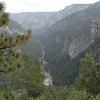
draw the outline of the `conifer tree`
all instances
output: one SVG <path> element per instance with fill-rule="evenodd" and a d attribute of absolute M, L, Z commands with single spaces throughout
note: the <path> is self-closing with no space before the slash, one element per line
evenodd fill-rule
<path fill-rule="evenodd" d="M 76 83 L 77 88 L 80 89 L 84 89 L 84 87 L 87 91 L 88 92 L 95 95 L 95 94 L 100 93 L 100 63 L 99 62 L 95 62 L 95 60 L 93 56 L 87 54 L 83 60 L 82 58 L 82 67 L 80 71 L 79 77 Z"/>
<path fill-rule="evenodd" d="M 5 73 L 13 71 L 17 68 L 21 66 L 21 62 L 20 61 L 21 59 L 18 52 L 16 52 L 16 47 L 22 45 L 27 42 L 27 41 L 31 34 L 31 31 L 28 31 L 27 34 L 21 35 L 18 33 L 16 33 L 10 30 L 8 26 L 9 20 L 9 14 L 5 12 L 5 4 L 2 2 L 0 2 L 0 72 Z"/>

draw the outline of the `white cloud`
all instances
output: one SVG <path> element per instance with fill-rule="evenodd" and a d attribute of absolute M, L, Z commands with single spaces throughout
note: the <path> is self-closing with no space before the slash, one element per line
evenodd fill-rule
<path fill-rule="evenodd" d="M 7 7 L 7 11 L 12 12 L 26 12 L 41 11 L 57 11 L 62 9 L 66 6 L 71 4 L 80 3 L 92 3 L 100 0 L 0 0 L 0 1 L 4 1 L 6 3 Z"/>

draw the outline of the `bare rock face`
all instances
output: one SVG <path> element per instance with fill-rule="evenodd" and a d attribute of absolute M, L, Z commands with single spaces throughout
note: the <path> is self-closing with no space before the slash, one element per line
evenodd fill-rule
<path fill-rule="evenodd" d="M 96 38 L 100 36 L 100 18 L 98 18 L 92 21 L 91 29 L 92 41 L 92 43 L 95 39 Z"/>
<path fill-rule="evenodd" d="M 73 41 L 72 41 L 68 50 L 68 53 L 72 59 L 73 58 L 76 56 L 85 49 L 89 46 L 90 42 L 87 43 L 88 40 L 86 40 L 86 37 L 81 35 L 73 39 Z"/>
<path fill-rule="evenodd" d="M 52 78 L 53 79 L 51 75 L 49 73 L 45 72 L 44 73 L 45 77 L 44 84 L 46 86 L 52 86 L 52 80 L 53 82 Z"/>
<path fill-rule="evenodd" d="M 81 34 L 75 34 L 77 35 L 70 37 L 72 38 L 67 39 L 63 47 L 62 52 L 63 54 L 67 54 L 65 53 L 70 54 L 68 55 L 72 58 L 76 57 L 79 53 L 86 49 L 94 40 L 100 36 L 100 18 L 97 18 L 93 20 L 92 19 L 91 32 L 89 35 L 91 35 L 91 39 L 86 36 L 83 34 L 79 35 Z"/>
<path fill-rule="evenodd" d="M 65 7 L 63 10 L 57 12 L 56 17 L 59 21 L 60 20 L 66 17 L 67 16 L 68 16 L 74 13 L 79 11 L 83 11 L 83 10 L 88 8 L 89 6 L 89 4 L 73 4 L 70 6 Z"/>
<path fill-rule="evenodd" d="M 70 40 L 67 39 L 62 50 L 63 55 L 64 54 L 68 54 L 71 58 L 73 58 L 79 54 L 81 52 L 88 47 L 91 42 L 92 41 L 87 40 L 89 39 L 87 38 L 83 35 L 75 35 L 77 36 Z"/>

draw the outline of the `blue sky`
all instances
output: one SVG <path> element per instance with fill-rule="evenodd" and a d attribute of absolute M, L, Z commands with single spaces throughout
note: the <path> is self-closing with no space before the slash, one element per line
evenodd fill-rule
<path fill-rule="evenodd" d="M 100 0 L 0 0 L 0 1 L 4 1 L 6 3 L 7 7 L 6 11 L 9 12 L 37 12 L 41 11 L 39 12 L 54 11 L 58 11 L 62 9 L 66 6 L 73 4 L 79 3 L 83 4 L 86 3 L 93 3 L 97 1 L 100 1 Z"/>

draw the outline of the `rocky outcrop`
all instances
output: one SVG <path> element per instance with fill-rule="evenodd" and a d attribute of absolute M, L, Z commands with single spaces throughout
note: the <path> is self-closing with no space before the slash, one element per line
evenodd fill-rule
<path fill-rule="evenodd" d="M 100 18 L 97 18 L 91 21 L 93 23 L 89 26 L 91 26 L 91 31 L 90 36 L 91 34 L 91 39 L 87 42 L 86 38 L 88 37 L 84 36 L 84 34 L 79 35 L 81 34 L 75 34 L 68 38 L 65 43 L 61 51 L 63 55 L 66 54 L 67 54 L 72 58 L 76 57 L 79 53 L 86 49 L 91 43 L 93 43 L 94 40 L 100 36 Z"/>
<path fill-rule="evenodd" d="M 83 11 L 83 10 L 88 8 L 90 5 L 91 4 L 73 4 L 71 5 L 66 7 L 62 10 L 57 12 L 56 17 L 57 20 L 60 20 L 66 17 L 67 16 L 68 16 L 74 13 L 79 11 Z"/>
<path fill-rule="evenodd" d="M 98 18 L 92 21 L 91 29 L 92 41 L 93 42 L 96 38 L 100 36 L 100 18 Z"/>
<path fill-rule="evenodd" d="M 42 67 L 45 78 L 44 81 L 44 85 L 47 86 L 51 86 L 53 81 L 53 79 L 49 71 L 48 73 L 45 69 L 47 62 L 45 59 L 45 55 L 44 46 L 42 46 L 42 55 L 39 59 L 39 62 L 42 63 Z"/>
<path fill-rule="evenodd" d="M 53 84 L 52 83 L 53 79 L 51 75 L 49 73 L 45 72 L 44 74 L 45 76 L 44 85 L 47 86 L 52 86 Z"/>

